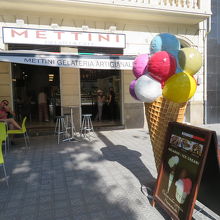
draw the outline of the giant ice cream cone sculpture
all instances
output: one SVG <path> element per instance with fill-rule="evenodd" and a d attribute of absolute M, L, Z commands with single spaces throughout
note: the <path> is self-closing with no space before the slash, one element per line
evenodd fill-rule
<path fill-rule="evenodd" d="M 136 78 L 130 85 L 130 94 L 136 99 L 145 103 L 145 109 L 151 141 L 155 159 L 156 165 L 158 172 L 160 166 L 168 123 L 173 121 L 182 122 L 183 120 L 187 102 L 194 94 L 196 90 L 196 81 L 193 76 L 200 68 L 202 64 L 201 54 L 195 48 L 186 48 L 180 49 L 180 44 L 177 38 L 173 35 L 165 33 L 166 34 L 160 34 L 153 38 L 151 42 L 150 55 L 144 54 L 137 56 L 133 65 L 133 72 Z"/>
<path fill-rule="evenodd" d="M 160 97 L 152 103 L 145 103 L 145 108 L 146 116 L 148 124 L 149 132 L 152 146 L 156 165 L 158 171 L 160 164 L 162 155 L 165 141 L 166 132 L 168 125 L 168 123 L 173 121 L 182 122 L 184 118 L 185 109 L 186 107 L 186 103 L 177 103 L 167 100 L 162 97 Z"/>

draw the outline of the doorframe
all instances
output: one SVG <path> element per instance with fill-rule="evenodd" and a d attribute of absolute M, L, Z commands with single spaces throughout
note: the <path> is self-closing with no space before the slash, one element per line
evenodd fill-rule
<path fill-rule="evenodd" d="M 120 85 L 121 89 L 121 108 L 120 112 L 121 116 L 121 122 L 122 126 L 125 126 L 124 110 L 124 70 L 121 70 L 120 73 L 121 83 L 121 87 Z"/>

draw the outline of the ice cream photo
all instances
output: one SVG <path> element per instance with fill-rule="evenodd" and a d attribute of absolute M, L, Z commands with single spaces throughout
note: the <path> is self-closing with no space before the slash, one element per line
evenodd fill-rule
<path fill-rule="evenodd" d="M 181 143 L 181 145 L 184 149 L 189 150 L 191 147 L 190 141 L 184 138 L 182 138 Z"/>
<path fill-rule="evenodd" d="M 169 192 L 170 188 L 174 178 L 174 170 L 172 170 L 169 175 L 168 182 L 167 192 Z"/>
<path fill-rule="evenodd" d="M 198 156 L 201 156 L 202 154 L 203 146 L 201 144 L 195 143 L 194 143 L 192 148 L 192 152 Z"/>
<path fill-rule="evenodd" d="M 185 202 L 186 197 L 190 194 L 192 183 L 190 179 L 188 178 L 184 178 L 186 179 L 180 179 L 175 183 L 176 189 L 176 198 L 179 203 L 182 204 Z"/>
<path fill-rule="evenodd" d="M 167 192 L 169 192 L 171 185 L 173 181 L 174 177 L 175 166 L 179 163 L 179 158 L 178 156 L 174 156 L 172 157 L 168 160 L 168 164 L 171 169 L 171 171 L 168 178 L 168 185 Z"/>
<path fill-rule="evenodd" d="M 181 204 L 183 204 L 185 201 L 188 195 L 190 194 L 192 186 L 192 182 L 190 178 L 187 177 L 187 171 L 184 169 L 183 169 L 180 175 L 180 179 L 177 180 L 175 184 L 176 188 L 176 194 L 175 196 L 177 201 Z"/>
<path fill-rule="evenodd" d="M 176 136 L 177 135 L 172 135 L 170 141 L 171 144 L 178 146 L 180 143 L 180 137 Z"/>
<path fill-rule="evenodd" d="M 130 85 L 129 92 L 134 99 L 144 102 L 147 121 L 157 169 L 159 171 L 164 145 L 167 128 L 169 122 L 183 122 L 185 110 L 188 101 L 192 98 L 196 91 L 197 83 L 193 76 L 198 72 L 202 65 L 202 57 L 198 49 L 185 47 L 180 49 L 180 43 L 177 37 L 169 33 L 161 33 L 152 38 L 149 50 L 151 54 L 141 54 L 137 56 L 133 64 L 133 74 L 135 78 Z"/>
<path fill-rule="evenodd" d="M 179 163 L 179 157 L 178 156 L 175 156 L 171 157 L 168 161 L 168 163 L 170 168 L 175 168 L 173 167 Z"/>

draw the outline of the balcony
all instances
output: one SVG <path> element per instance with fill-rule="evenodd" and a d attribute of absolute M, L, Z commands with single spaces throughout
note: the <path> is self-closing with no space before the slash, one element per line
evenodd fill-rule
<path fill-rule="evenodd" d="M 151 9 L 168 10 L 180 12 L 184 11 L 189 12 L 207 13 L 210 14 L 211 10 L 211 0 L 80 0 L 78 1 L 74 0 L 70 0 L 70 1 L 74 2 L 78 2 L 97 3 L 115 5 L 119 6 L 138 7 Z"/>
<path fill-rule="evenodd" d="M 14 22 L 18 17 L 33 23 L 33 17 L 39 17 L 38 21 L 34 21 L 40 23 L 45 23 L 40 21 L 46 17 L 50 16 L 51 19 L 60 20 L 65 23 L 65 20 L 76 19 L 82 19 L 86 17 L 89 19 L 102 19 L 115 21 L 119 20 L 128 20 L 144 22 L 150 21 L 151 22 L 164 22 L 186 24 L 196 24 L 210 17 L 211 13 L 211 0 L 27 0 L 20 0 L 18 3 L 13 0 L 0 0 L 0 22 Z"/>

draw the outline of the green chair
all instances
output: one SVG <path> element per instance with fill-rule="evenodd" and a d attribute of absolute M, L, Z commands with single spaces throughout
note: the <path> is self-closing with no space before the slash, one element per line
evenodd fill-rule
<path fill-rule="evenodd" d="M 27 117 L 25 116 L 22 122 L 22 128 L 19 130 L 9 130 L 7 131 L 8 135 L 12 134 L 16 135 L 21 134 L 23 134 L 25 142 L 26 148 L 28 148 L 30 144 L 29 138 L 26 127 L 26 121 Z"/>
<path fill-rule="evenodd" d="M 5 156 L 7 152 L 7 147 L 9 151 L 9 140 L 7 132 L 7 124 L 3 123 L 5 122 L 0 122 L 0 139 L 3 143 L 4 141 L 5 149 Z"/>
<path fill-rule="evenodd" d="M 8 183 L 7 175 L 4 162 L 4 158 L 2 152 L 2 140 L 0 140 L 0 166 L 3 166 L 4 173 L 7 185 L 8 186 L 9 186 Z"/>

